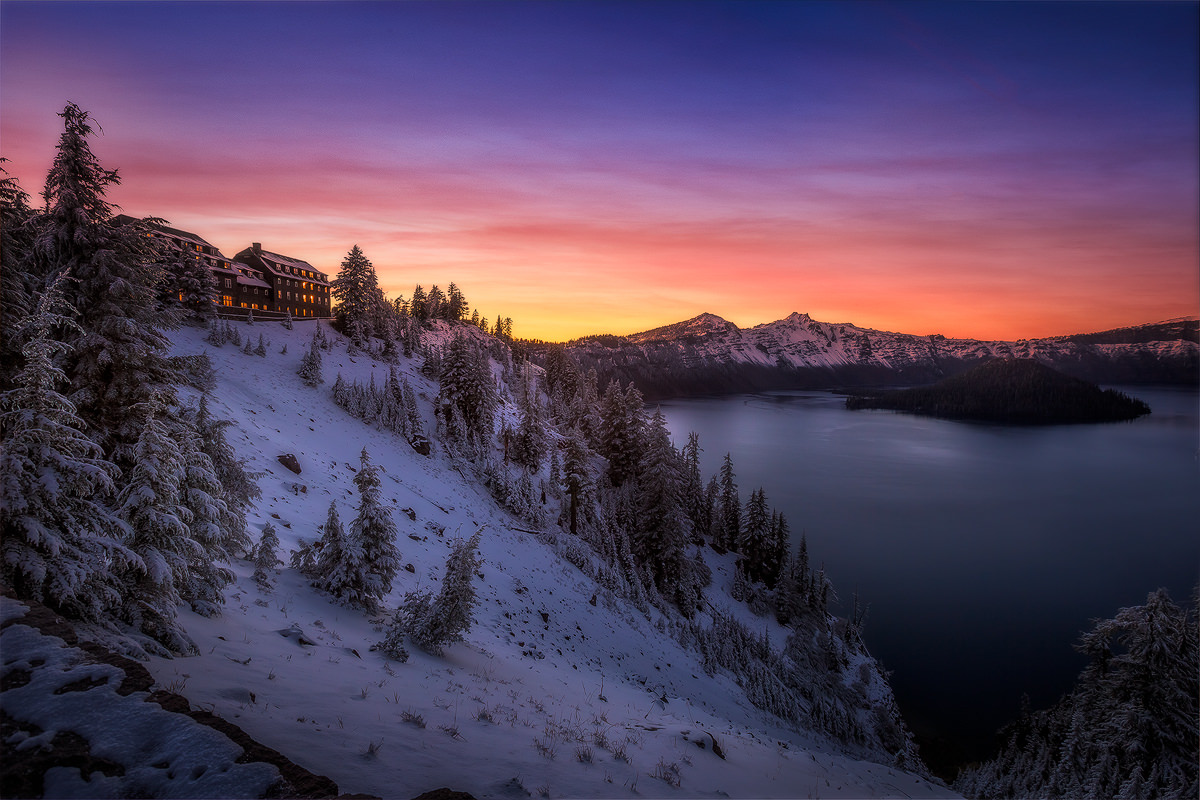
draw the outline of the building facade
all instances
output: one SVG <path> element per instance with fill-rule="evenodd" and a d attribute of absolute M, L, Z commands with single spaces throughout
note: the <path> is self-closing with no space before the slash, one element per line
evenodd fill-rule
<path fill-rule="evenodd" d="M 149 225 L 151 237 L 163 239 L 207 265 L 213 274 L 217 289 L 216 303 L 224 309 L 273 312 L 283 315 L 289 313 L 294 317 L 316 317 L 327 318 L 331 316 L 331 295 L 328 277 L 307 262 L 263 250 L 258 242 L 231 259 L 225 256 L 214 246 L 196 234 L 160 224 Z M 120 225 L 141 221 L 126 215 L 119 215 L 116 220 Z"/>
<path fill-rule="evenodd" d="M 272 309 L 281 312 L 288 312 L 294 317 L 331 317 L 331 287 L 327 275 L 305 261 L 263 250 L 260 243 L 255 243 L 250 247 L 240 252 L 234 257 L 235 261 L 247 265 L 258 272 L 270 286 L 273 304 Z"/>

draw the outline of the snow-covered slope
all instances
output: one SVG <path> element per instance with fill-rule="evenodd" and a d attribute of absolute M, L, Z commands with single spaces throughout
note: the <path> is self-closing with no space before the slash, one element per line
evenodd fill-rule
<path fill-rule="evenodd" d="M 160 684 L 231 721 L 309 770 L 331 777 L 343 791 L 407 798 L 443 785 L 481 797 L 813 797 L 950 796 L 948 790 L 886 765 L 855 759 L 816 735 L 797 733 L 752 707 L 728 675 L 707 675 L 696 656 L 662 633 L 656 611 L 645 614 L 604 590 L 557 554 L 544 536 L 529 533 L 445 458 L 436 440 L 431 457 L 419 455 L 400 437 L 367 426 L 333 404 L 330 387 L 335 377 L 384 380 L 389 367 L 366 356 L 348 356 L 342 338 L 324 358 L 324 386 L 304 387 L 296 371 L 315 322 L 297 323 L 293 332 L 277 324 L 241 325 L 242 335 L 268 339 L 266 359 L 206 344 L 200 330 L 173 333 L 176 354 L 209 353 L 218 378 L 209 402 L 213 414 L 235 421 L 229 439 L 260 475 L 262 497 L 249 521 L 255 539 L 265 523 L 275 524 L 285 552 L 315 538 L 331 501 L 337 499 L 343 522 L 353 518 L 357 495 L 352 481 L 364 446 L 382 471 L 383 492 L 396 520 L 403 565 L 387 604 L 393 608 L 407 590 L 437 587 L 452 539 L 484 528 L 476 625 L 441 658 L 416 651 L 401 665 L 370 649 L 383 635 L 383 621 L 330 601 L 293 569 L 280 569 L 272 592 L 259 590 L 248 562 L 238 560 L 223 615 L 210 619 L 182 611 L 184 623 L 202 652 L 197 658 L 153 659 L 148 666 Z M 714 557 L 713 598 L 779 643 L 786 631 L 724 598 L 732 576 L 731 557 Z M 419 361 L 402 360 L 398 367 L 417 391 L 428 431 L 435 430 L 431 410 L 437 387 L 418 372 Z M 276 459 L 294 453 L 303 471 L 295 475 Z M 444 326 L 425 338 L 448 335 Z"/>
<path fill-rule="evenodd" d="M 783 386 L 824 386 L 928 382 L 950 375 L 982 360 L 995 357 L 1035 359 L 1075 376 L 1106 383 L 1133 382 L 1195 383 L 1200 375 L 1200 349 L 1194 317 L 1101 333 L 1015 341 L 983 341 L 876 331 L 845 323 L 824 323 L 799 312 L 777 321 L 745 329 L 707 312 L 693 319 L 622 338 L 596 337 L 574 342 L 570 350 L 585 368 L 597 368 L 602 384 L 612 377 L 636 383 L 647 396 L 750 390 Z"/>

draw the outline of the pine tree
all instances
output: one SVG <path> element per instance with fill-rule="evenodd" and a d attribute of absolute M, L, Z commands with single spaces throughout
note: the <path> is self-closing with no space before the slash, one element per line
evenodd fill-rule
<path fill-rule="evenodd" d="M 177 245 L 164 245 L 160 263 L 164 278 L 160 288 L 160 297 L 168 305 L 178 305 L 193 324 L 201 324 L 214 317 L 218 292 L 216 280 L 211 271 L 195 251 L 185 249 Z"/>
<path fill-rule="evenodd" d="M 68 302 L 79 314 L 82 331 L 68 342 L 73 348 L 66 356 L 65 370 L 71 383 L 71 397 L 94 438 L 104 447 L 106 455 L 128 474 L 143 424 L 141 409 L 155 395 L 164 406 L 172 406 L 177 375 L 166 356 L 171 345 L 159 328 L 174 321 L 163 315 L 155 300 L 162 275 L 157 248 L 143 223 L 115 225 L 112 206 L 104 198 L 109 187 L 120 183 L 117 172 L 102 168 L 87 142 L 92 133 L 88 113 L 69 103 L 61 114 L 65 124 L 44 189 L 45 211 L 30 220 L 37 233 L 34 257 L 42 275 L 67 274 L 74 280 L 63 288 Z"/>
<path fill-rule="evenodd" d="M 426 301 L 426 313 L 428 319 L 440 319 L 444 317 L 446 297 L 442 290 L 435 284 L 430 288 Z"/>
<path fill-rule="evenodd" d="M 594 484 L 588 464 L 587 449 L 579 430 L 571 430 L 566 439 L 562 470 L 562 486 L 568 499 L 569 529 L 572 535 L 578 535 L 580 512 L 588 506 L 592 500 L 591 494 Z M 552 479 L 558 465 L 556 459 L 552 459 L 551 470 Z"/>
<path fill-rule="evenodd" d="M 259 334 L 258 343 L 254 351 L 254 354 L 260 357 L 266 358 L 267 352 L 263 335 Z"/>
<path fill-rule="evenodd" d="M 281 563 L 277 556 L 279 540 L 273 525 L 268 522 L 263 526 L 262 535 L 251 556 L 251 560 L 255 567 L 253 578 L 263 589 L 270 589 L 272 585 L 270 573 Z"/>
<path fill-rule="evenodd" d="M 317 336 L 319 328 L 314 334 L 310 347 L 302 358 L 298 374 L 307 386 L 315 387 L 324 382 L 322 374 L 322 358 Z"/>
<path fill-rule="evenodd" d="M 745 557 L 747 564 L 747 576 L 750 580 L 762 582 L 764 571 L 764 558 L 767 550 L 770 519 L 764 491 L 761 487 L 752 493 L 745 507 L 744 525 L 741 530 L 741 534 L 737 544 L 737 550 Z"/>
<path fill-rule="evenodd" d="M 86 436 L 73 404 L 56 389 L 66 379 L 55 358 L 67 346 L 51 337 L 52 331 L 74 325 L 65 316 L 60 277 L 45 290 L 31 316 L 16 329 L 25 341 L 22 351 L 23 367 L 14 378 L 16 386 L 0 395 L 0 522 L 4 578 L 20 596 L 38 600 L 70 616 L 96 618 L 120 602 L 119 585 L 113 571 L 133 571 L 143 564 L 121 541 L 128 527 L 99 500 L 112 494 L 117 467 L 102 459 L 101 447 Z"/>
<path fill-rule="evenodd" d="M 177 429 L 181 461 L 180 491 L 182 505 L 190 515 L 188 522 L 189 537 L 199 545 L 199 551 L 194 553 L 180 587 L 180 595 L 196 612 L 206 616 L 216 616 L 224 602 L 223 589 L 233 581 L 234 575 L 227 565 L 230 560 L 230 548 L 240 545 L 244 531 L 244 518 L 239 518 L 223 498 L 227 494 L 210 456 L 204 452 L 201 436 L 194 421 L 180 423 Z"/>
<path fill-rule="evenodd" d="M 373 318 L 379 290 L 375 268 L 356 243 L 343 260 L 338 274 L 331 283 L 333 295 L 337 302 L 335 317 L 340 328 L 351 336 L 353 347 L 365 348 L 367 337 L 373 333 Z"/>
<path fill-rule="evenodd" d="M 609 385 L 601 402 L 600 417 L 600 454 L 606 457 L 609 463 L 608 475 L 611 483 L 618 487 L 637 475 L 641 456 L 644 421 L 641 395 L 631 382 L 623 392 L 615 379 Z"/>
<path fill-rule="evenodd" d="M 732 463 L 731 455 L 727 453 L 719 473 L 720 491 L 719 513 L 721 522 L 719 540 L 714 540 L 714 547 L 720 552 L 736 548 L 741 539 L 741 506 Z"/>
<path fill-rule="evenodd" d="M 418 284 L 414 289 L 412 297 L 409 306 L 411 317 L 419 321 L 424 321 L 430 318 L 428 311 L 427 298 L 426 293 L 422 286 Z"/>
<path fill-rule="evenodd" d="M 363 564 L 362 592 L 367 608 L 374 608 L 391 590 L 394 577 L 399 568 L 400 554 L 395 545 L 396 527 L 388 509 L 382 502 L 378 470 L 370 461 L 368 452 L 364 447 L 360 456 L 360 468 L 354 479 L 359 492 L 359 503 L 357 515 L 350 525 L 347 538 L 359 548 Z"/>
<path fill-rule="evenodd" d="M 436 402 L 436 410 L 449 439 L 481 444 L 491 437 L 497 400 L 495 385 L 486 353 L 476 347 L 467 336 L 458 336 L 451 341 L 442 357 L 438 376 L 440 387 Z"/>
<path fill-rule="evenodd" d="M 647 426 L 647 439 L 637 484 L 638 526 L 630 535 L 634 554 L 639 563 L 649 566 L 654 584 L 660 592 L 677 600 L 680 609 L 687 617 L 694 613 L 694 606 L 687 601 L 678 602 L 682 598 L 693 599 L 697 593 L 694 586 L 696 582 L 686 550 L 690 537 L 690 527 L 682 503 L 683 484 L 678 455 L 670 441 L 665 418 L 658 409 Z"/>
<path fill-rule="evenodd" d="M 23 363 L 22 349 L 23 341 L 19 333 L 27 316 L 31 313 L 35 304 L 35 290 L 37 281 L 32 260 L 34 231 L 29 223 L 33 216 L 28 197 L 14 178 L 9 178 L 2 164 L 7 160 L 0 157 L 0 256 L 0 330 L 0 392 L 13 388 L 16 376 Z"/>
<path fill-rule="evenodd" d="M 455 283 L 451 282 L 448 287 L 444 315 L 446 319 L 453 321 L 460 321 L 465 315 L 468 304 L 460 289 L 456 285 Z"/>
<path fill-rule="evenodd" d="M 133 627 L 173 652 L 193 653 L 195 647 L 177 620 L 177 608 L 191 561 L 204 557 L 203 550 L 191 537 L 188 525 L 192 517 L 181 496 L 182 457 L 171 427 L 162 419 L 163 409 L 156 399 L 138 409 L 143 415 L 143 429 L 134 449 L 134 465 L 128 480 L 118 499 L 120 512 L 129 525 L 128 546 L 145 564 L 145 573 L 128 576 L 130 590 L 125 598 L 124 617 Z"/>
<path fill-rule="evenodd" d="M 400 634 L 406 633 L 415 646 L 436 655 L 442 655 L 445 646 L 463 639 L 463 635 L 471 626 L 477 599 L 473 579 L 482 562 L 478 550 L 482 527 L 468 540 L 456 540 L 446 561 L 444 578 L 438 595 L 430 602 L 427 595 L 409 595 L 402 609 L 393 621 L 394 631 L 388 633 L 393 643 Z"/>
<path fill-rule="evenodd" d="M 217 419 L 209 412 L 207 395 L 201 395 L 192 422 L 203 453 L 208 457 L 221 488 L 220 499 L 225 505 L 220 525 L 223 539 L 218 557 L 223 557 L 220 552 L 232 556 L 249 551 L 251 544 L 246 528 L 245 514 L 251 503 L 262 495 L 256 481 L 257 475 L 247 470 L 245 460 L 239 458 L 227 439 L 225 432 L 233 423 L 228 420 Z"/>

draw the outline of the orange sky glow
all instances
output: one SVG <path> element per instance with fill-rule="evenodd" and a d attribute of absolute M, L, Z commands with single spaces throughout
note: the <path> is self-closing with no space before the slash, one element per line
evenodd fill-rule
<path fill-rule="evenodd" d="M 1176 31 L 1193 6 L 977 6 L 814 4 L 698 4 L 690 15 L 673 5 L 568 4 L 554 9 L 542 4 L 38 4 L 6 1 L 3 5 L 0 146 L 9 171 L 35 199 L 53 154 L 62 106 L 71 100 L 90 112 L 102 130 L 92 144 L 103 163 L 123 176 L 110 198 L 131 215 L 161 217 L 233 254 L 255 241 L 332 273 L 354 243 L 372 260 L 389 297 L 454 281 L 483 316 L 511 316 L 516 336 L 559 341 L 594 333 L 633 333 L 710 311 L 746 327 L 802 311 L 819 320 L 901 332 L 987 339 L 1018 339 L 1098 330 L 1196 314 L 1200 307 L 1195 40 Z M 302 57 L 250 58 L 244 48 L 255 32 L 287 25 Z M 1016 43 L 987 35 L 996 29 L 1015 31 Z M 378 27 L 408 42 L 372 37 Z M 357 50 L 339 43 L 354 33 Z"/>

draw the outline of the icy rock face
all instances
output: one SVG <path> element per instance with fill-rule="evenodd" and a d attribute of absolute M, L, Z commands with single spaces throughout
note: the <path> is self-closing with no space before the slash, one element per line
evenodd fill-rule
<path fill-rule="evenodd" d="M 1101 383 L 1141 382 L 1194 384 L 1200 377 L 1197 320 L 1187 318 L 1097 333 L 1010 342 L 973 340 L 877 331 L 850 324 L 814 321 L 808 314 L 794 313 L 784 319 L 745 329 L 707 312 L 693 319 L 625 337 L 597 337 L 580 341 L 570 348 L 583 369 L 595 368 L 603 386 L 611 379 L 634 382 L 648 398 L 714 392 L 752 391 L 773 388 L 815 388 L 932 382 L 990 358 L 1031 358 L 1071 375 Z"/>

